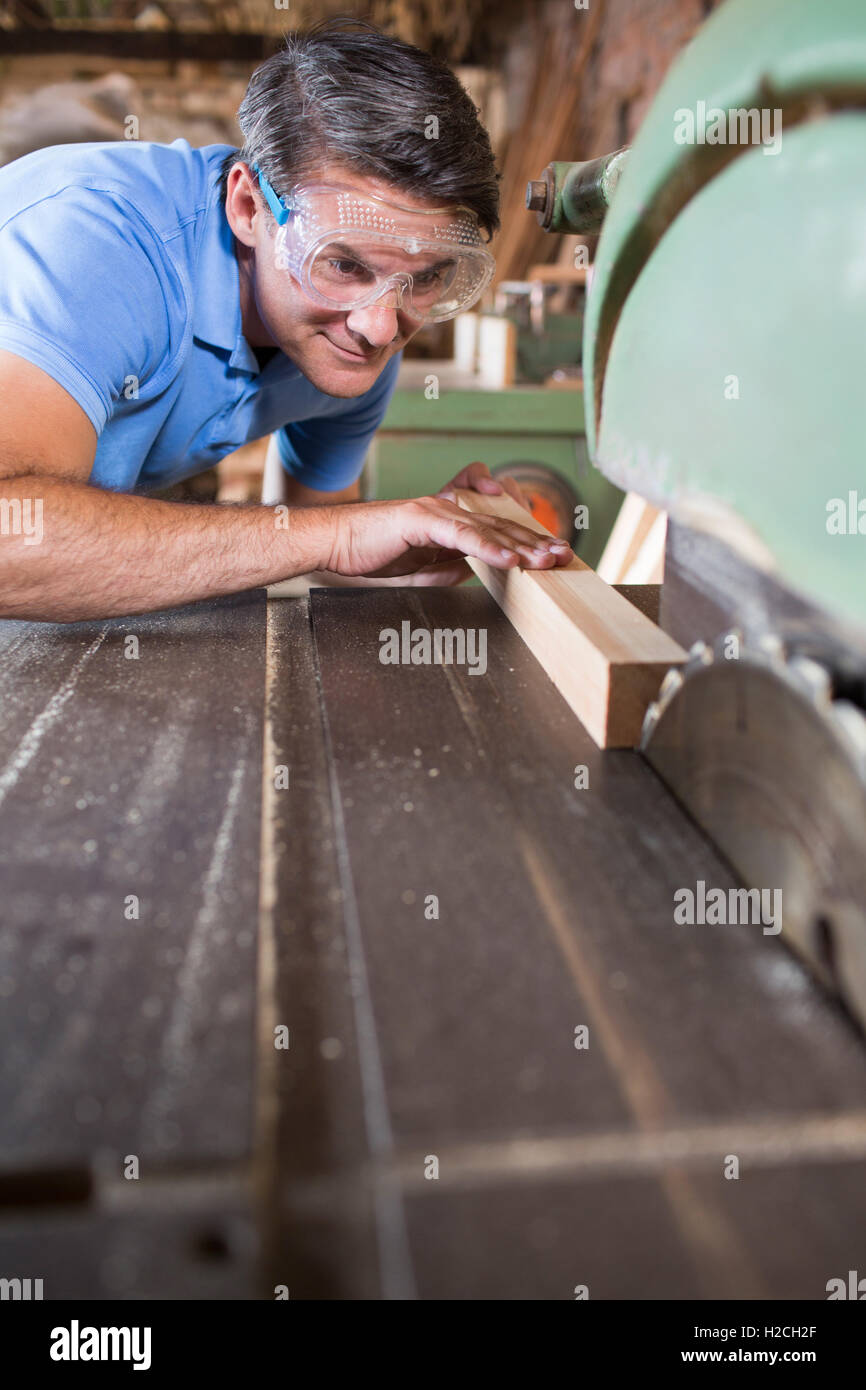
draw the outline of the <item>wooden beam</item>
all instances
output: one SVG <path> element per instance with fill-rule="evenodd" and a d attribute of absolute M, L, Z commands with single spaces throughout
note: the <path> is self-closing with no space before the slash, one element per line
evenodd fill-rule
<path fill-rule="evenodd" d="M 666 670 L 686 661 L 683 649 L 577 557 L 567 567 L 543 571 L 516 569 L 503 572 L 470 558 L 470 565 L 526 643 L 561 694 L 601 748 L 636 746 L 646 709 L 656 695 Z M 514 521 L 542 534 L 550 534 L 508 495 L 489 496 L 466 490 L 457 491 L 458 504 L 474 514 L 489 514 Z"/>

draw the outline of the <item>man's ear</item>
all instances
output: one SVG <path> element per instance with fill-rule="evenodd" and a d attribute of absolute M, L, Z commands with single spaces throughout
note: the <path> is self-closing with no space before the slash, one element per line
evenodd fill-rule
<path fill-rule="evenodd" d="M 243 244 L 249 247 L 255 247 L 256 237 L 254 224 L 256 217 L 265 215 L 264 204 L 260 202 L 254 178 L 246 164 L 239 161 L 232 166 L 228 176 L 225 205 L 228 222 L 236 238 Z"/>

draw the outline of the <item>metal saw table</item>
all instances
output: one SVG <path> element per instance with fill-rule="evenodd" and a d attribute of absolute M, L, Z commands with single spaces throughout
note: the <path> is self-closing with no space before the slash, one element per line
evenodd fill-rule
<path fill-rule="evenodd" d="M 637 752 L 599 752 L 484 590 L 344 589 L 268 603 L 263 591 L 139 618 L 72 625 L 0 624 L 0 849 L 3 885 L 0 942 L 0 1276 L 44 1277 L 45 1297 L 272 1299 L 279 1285 L 293 1298 L 483 1299 L 664 1298 L 826 1298 L 826 1282 L 861 1266 L 866 1215 L 866 1050 L 854 1025 L 778 941 L 749 926 L 675 926 L 673 892 L 698 880 L 734 887 L 730 869 Z M 488 673 L 474 678 L 464 666 L 382 666 L 379 633 L 406 620 L 417 626 L 488 629 Z M 587 766 L 589 787 L 575 789 L 575 766 Z M 125 658 L 127 635 L 138 636 L 139 658 Z"/>

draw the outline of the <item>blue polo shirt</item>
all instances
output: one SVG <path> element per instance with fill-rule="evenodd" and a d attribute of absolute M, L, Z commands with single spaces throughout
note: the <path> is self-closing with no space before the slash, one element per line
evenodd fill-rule
<path fill-rule="evenodd" d="M 61 384 L 85 410 L 99 438 L 90 482 L 121 492 L 162 487 L 202 471 L 239 446 L 276 431 L 284 467 L 305 486 L 328 491 L 343 489 L 359 476 L 367 447 L 384 414 L 396 380 L 400 354 L 391 359 L 368 393 L 353 399 L 333 398 L 319 391 L 283 353 L 278 353 L 261 369 L 242 332 L 237 261 L 218 185 L 220 164 L 232 146 L 214 145 L 196 149 L 180 138 L 169 145 L 139 142 L 75 144 L 46 148 L 0 168 L 0 346 L 32 362 Z"/>

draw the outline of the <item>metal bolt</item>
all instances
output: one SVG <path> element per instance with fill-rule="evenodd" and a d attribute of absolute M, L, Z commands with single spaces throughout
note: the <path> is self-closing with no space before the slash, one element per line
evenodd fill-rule
<path fill-rule="evenodd" d="M 542 180 L 534 180 L 527 183 L 526 196 L 526 208 L 531 211 L 544 212 L 547 201 L 547 183 Z"/>

